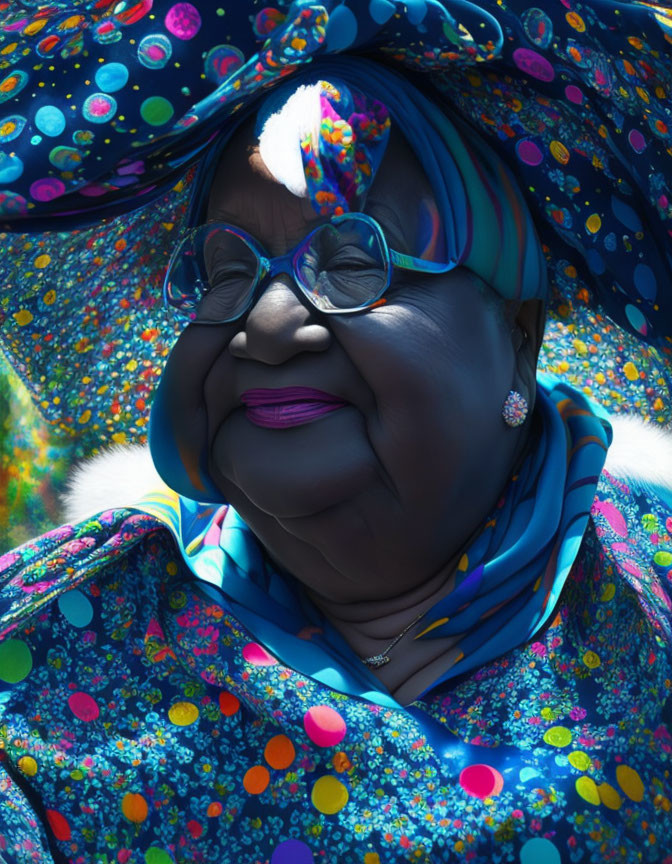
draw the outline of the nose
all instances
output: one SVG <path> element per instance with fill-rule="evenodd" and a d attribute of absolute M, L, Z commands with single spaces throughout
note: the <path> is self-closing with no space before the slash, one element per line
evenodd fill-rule
<path fill-rule="evenodd" d="M 270 282 L 249 312 L 241 328 L 229 342 L 229 352 L 238 359 L 250 359 L 271 365 L 278 365 L 303 352 L 320 352 L 329 349 L 332 337 L 328 328 L 319 322 L 316 312 L 299 300 L 298 291 L 285 274 L 277 274 Z"/>

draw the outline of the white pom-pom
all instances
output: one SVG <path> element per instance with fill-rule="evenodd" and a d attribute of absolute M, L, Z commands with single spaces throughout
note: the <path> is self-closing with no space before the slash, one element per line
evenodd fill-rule
<path fill-rule="evenodd" d="M 322 86 L 317 83 L 312 85 L 302 85 L 292 94 L 282 108 L 268 118 L 264 124 L 259 141 L 259 153 L 266 166 L 275 179 L 298 197 L 307 197 L 307 189 L 302 160 L 300 142 L 310 133 L 316 142 L 321 120 L 320 95 Z"/>
<path fill-rule="evenodd" d="M 74 524 L 104 510 L 132 506 L 145 495 L 155 490 L 164 490 L 168 488 L 155 470 L 148 445 L 114 445 L 107 450 L 75 466 L 68 479 L 66 491 L 61 495 L 64 522 Z"/>

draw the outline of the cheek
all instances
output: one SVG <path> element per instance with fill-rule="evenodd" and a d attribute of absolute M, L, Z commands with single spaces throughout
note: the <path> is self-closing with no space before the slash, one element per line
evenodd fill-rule
<path fill-rule="evenodd" d="M 479 414 L 493 403 L 502 403 L 513 380 L 514 358 L 507 327 L 490 308 L 479 302 L 459 303 L 459 297 L 451 300 L 444 296 L 419 296 L 369 312 L 366 316 L 336 319 L 330 322 L 335 336 L 375 395 L 378 411 L 388 406 L 400 411 L 405 405 L 414 411 L 420 410 L 431 414 L 451 406 Z"/>
<path fill-rule="evenodd" d="M 487 475 L 492 469 L 483 453 L 502 453 L 504 427 L 500 418 L 501 406 L 513 382 L 514 356 L 506 325 L 489 308 L 477 303 L 447 303 L 442 296 L 437 303 L 408 304 L 383 307 L 359 319 L 339 319 L 333 326 L 336 337 L 374 394 L 375 408 L 366 418 L 369 438 L 376 453 L 408 499 L 445 498 L 446 487 L 462 489 L 462 476 L 471 473 Z"/>
<path fill-rule="evenodd" d="M 159 430 L 155 428 L 155 432 L 174 439 L 176 448 L 182 461 L 194 461 L 208 445 L 210 421 L 206 387 L 211 371 L 217 364 L 222 355 L 228 356 L 227 346 L 233 333 L 228 331 L 232 328 L 209 327 L 190 325 L 179 338 L 169 357 L 160 382 L 161 422 L 166 428 Z M 222 377 L 220 390 L 224 390 L 228 380 Z"/>

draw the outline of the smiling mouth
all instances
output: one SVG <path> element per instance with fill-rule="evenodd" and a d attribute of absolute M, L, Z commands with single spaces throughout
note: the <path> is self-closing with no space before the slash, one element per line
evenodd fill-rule
<path fill-rule="evenodd" d="M 348 403 L 339 397 L 317 389 L 304 387 L 285 387 L 287 388 L 269 389 L 262 388 L 246 390 L 240 398 L 246 409 L 246 418 L 256 425 L 271 429 L 282 429 L 309 423 L 327 414 L 346 406 Z"/>

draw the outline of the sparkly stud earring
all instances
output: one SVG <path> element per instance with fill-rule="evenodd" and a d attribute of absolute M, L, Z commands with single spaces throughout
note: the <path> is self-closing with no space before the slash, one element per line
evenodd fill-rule
<path fill-rule="evenodd" d="M 501 414 L 504 421 L 508 426 L 514 428 L 523 424 L 527 416 L 529 408 L 526 399 L 517 391 L 511 389 L 503 405 Z"/>

